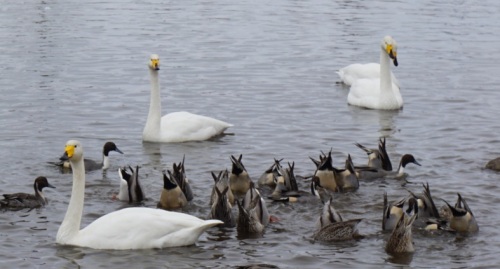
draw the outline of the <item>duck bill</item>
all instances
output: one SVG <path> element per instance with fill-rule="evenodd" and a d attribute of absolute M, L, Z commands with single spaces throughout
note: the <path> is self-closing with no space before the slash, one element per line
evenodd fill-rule
<path fill-rule="evenodd" d="M 413 163 L 419 166 L 421 166 L 421 164 L 415 160 L 414 162 L 413 160 Z"/>
<path fill-rule="evenodd" d="M 115 151 L 121 154 L 124 154 L 120 149 L 116 148 Z"/>
<path fill-rule="evenodd" d="M 57 188 L 56 187 L 52 185 L 49 183 L 48 183 L 47 187 L 53 188 Z"/>

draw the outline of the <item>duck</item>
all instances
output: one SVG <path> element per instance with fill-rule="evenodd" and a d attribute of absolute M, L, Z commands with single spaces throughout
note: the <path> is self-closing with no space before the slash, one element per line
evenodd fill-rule
<path fill-rule="evenodd" d="M 339 186 L 336 180 L 334 168 L 332 163 L 332 159 L 331 155 L 332 151 L 330 150 L 329 154 L 322 157 L 320 155 L 320 161 L 318 162 L 311 158 L 310 159 L 316 164 L 317 168 L 313 175 L 314 176 L 319 178 L 319 182 L 322 187 L 331 191 L 335 192 L 339 191 Z"/>
<path fill-rule="evenodd" d="M 388 171 L 392 171 L 392 164 L 386 149 L 386 139 L 382 137 L 379 140 L 377 149 L 371 149 L 366 147 L 359 143 L 355 143 L 356 146 L 364 151 L 368 156 L 368 162 L 366 166 L 355 166 L 356 169 L 368 168 L 377 169 L 382 169 Z"/>
<path fill-rule="evenodd" d="M 101 169 L 101 170 L 105 171 L 110 168 L 111 164 L 109 156 L 109 153 L 113 151 L 122 154 L 124 153 L 118 148 L 114 142 L 109 141 L 104 144 L 103 148 L 103 152 L 102 163 L 91 159 L 84 159 L 85 164 L 85 168 L 87 172 Z M 67 158 L 64 155 L 60 157 L 60 162 L 52 163 L 65 169 L 71 169 L 71 164 Z"/>
<path fill-rule="evenodd" d="M 382 230 L 385 231 L 392 231 L 396 226 L 400 218 L 404 213 L 404 209 L 403 209 L 406 198 L 401 199 L 397 202 L 392 203 L 388 203 L 387 193 L 385 192 L 384 191 L 383 198 L 383 207 Z"/>
<path fill-rule="evenodd" d="M 416 218 L 418 214 L 413 214 L 410 216 L 406 214 L 402 214 L 399 218 L 397 223 L 392 232 L 386 244 L 385 249 L 387 253 L 393 254 L 408 253 L 412 253 L 415 251 L 413 243 L 412 232 L 412 225 Z"/>
<path fill-rule="evenodd" d="M 460 233 L 475 233 L 479 231 L 479 227 L 474 215 L 468 205 L 464 198 L 462 198 L 461 194 L 457 193 L 458 197 L 455 206 L 451 206 L 447 201 L 443 200 L 446 204 L 451 212 L 451 216 L 449 216 L 449 227 L 453 230 Z"/>
<path fill-rule="evenodd" d="M 333 196 L 331 196 L 329 200 L 324 204 L 322 211 L 316 222 L 316 230 L 320 230 L 323 227 L 331 223 L 333 223 L 342 222 L 343 220 L 341 216 L 334 207 L 333 204 Z"/>
<path fill-rule="evenodd" d="M 342 192 L 356 191 L 359 187 L 359 182 L 358 178 L 359 174 L 355 169 L 355 168 L 351 157 L 349 153 L 345 163 L 345 169 L 334 169 L 334 173 L 335 179 L 338 185 L 338 189 Z"/>
<path fill-rule="evenodd" d="M 283 176 L 284 178 L 284 183 L 287 189 L 288 194 L 290 194 L 294 193 L 298 194 L 300 193 L 294 171 L 295 166 L 295 162 L 289 163 L 291 162 L 287 162 L 288 168 L 286 168 L 285 167 Z"/>
<path fill-rule="evenodd" d="M 168 175 L 163 171 L 163 179 L 164 185 L 160 196 L 160 200 L 157 205 L 158 208 L 167 209 L 165 210 L 178 209 L 184 207 L 188 202 L 186 197 L 184 193 L 180 187 L 176 184 L 171 171 L 167 170 Z"/>
<path fill-rule="evenodd" d="M 490 169 L 496 171 L 500 171 L 500 157 L 499 157 L 489 161 L 488 162 L 485 167 L 486 169 Z"/>
<path fill-rule="evenodd" d="M 255 199 L 255 197 L 259 197 L 259 201 L 256 202 L 255 209 L 257 215 L 261 223 L 265 226 L 269 223 L 270 219 L 270 215 L 267 207 L 266 202 L 253 182 L 251 182 L 250 187 L 242 201 L 243 208 L 247 209 L 253 207 L 251 204 Z"/>
<path fill-rule="evenodd" d="M 203 220 L 188 214 L 143 207 L 130 207 L 111 212 L 98 218 L 80 230 L 80 226 L 84 207 L 85 183 L 85 165 L 83 159 L 84 152 L 82 143 L 76 140 L 69 140 L 65 146 L 65 153 L 71 162 L 73 182 L 71 196 L 67 210 L 56 236 L 56 243 L 60 245 L 67 245 L 97 249 L 121 250 L 128 249 L 157 249 L 193 245 L 206 230 L 214 226 L 222 224 L 221 220 Z"/>
<path fill-rule="evenodd" d="M 360 170 L 358 167 L 357 171 L 360 179 L 367 180 L 371 179 L 384 178 L 400 179 L 404 179 L 409 175 L 405 171 L 406 166 L 411 163 L 416 165 L 421 166 L 421 165 L 415 158 L 412 154 L 406 154 L 401 157 L 397 171 L 390 171 L 382 169 L 377 169 L 371 168 L 365 169 L 361 168 Z"/>
<path fill-rule="evenodd" d="M 232 167 L 231 171 L 229 175 L 229 182 L 232 193 L 238 196 L 245 195 L 249 189 L 252 181 L 245 167 L 242 162 L 242 155 L 241 153 L 237 159 L 232 154 L 230 158 L 232 163 Z"/>
<path fill-rule="evenodd" d="M 139 166 L 136 166 L 135 170 L 129 165 L 130 174 L 127 172 L 125 167 L 120 167 L 118 171 L 119 171 L 120 183 L 120 188 L 118 196 L 117 196 L 119 200 L 124 201 L 129 201 L 130 203 L 135 202 L 141 202 L 146 199 L 139 180 Z"/>
<path fill-rule="evenodd" d="M 213 185 L 210 201 L 210 205 L 213 205 L 217 199 L 216 187 L 220 192 L 221 188 L 223 191 L 227 186 L 229 189 L 226 195 L 228 200 L 231 205 L 235 205 L 235 197 L 230 188 L 229 181 L 228 173 L 230 173 L 226 170 L 221 170 L 217 176 L 214 172 L 210 172 L 214 180 L 214 187 Z"/>
<path fill-rule="evenodd" d="M 223 226 L 226 227 L 231 228 L 236 226 L 236 221 L 234 216 L 232 212 L 232 207 L 227 197 L 227 192 L 231 189 L 227 185 L 221 192 L 217 186 L 213 186 L 216 193 L 216 197 L 211 207 L 211 211 L 209 214 L 209 218 L 216 219 L 223 221 Z"/>
<path fill-rule="evenodd" d="M 237 203 L 239 213 L 238 214 L 237 227 L 237 231 L 239 235 L 248 234 L 263 234 L 265 227 L 269 222 L 269 215 L 263 223 L 263 217 L 260 213 L 263 211 L 259 210 L 262 199 L 258 193 L 245 208 L 242 201 L 236 200 L 236 205 Z"/>
<path fill-rule="evenodd" d="M 30 208 L 37 208 L 45 206 L 48 202 L 46 198 L 43 193 L 43 189 L 47 187 L 52 188 L 56 188 L 48 182 L 47 178 L 43 176 L 38 176 L 34 181 L 33 187 L 34 189 L 34 194 L 24 193 L 3 194 L 4 199 L 0 200 L 0 207 L 5 208 L 15 209 Z"/>
<path fill-rule="evenodd" d="M 322 187 L 320 183 L 319 177 L 315 176 L 313 176 L 311 180 L 310 187 L 310 192 L 312 197 L 315 197 L 312 199 L 316 201 L 320 201 L 324 204 L 327 203 L 330 199 L 334 195 L 333 192 Z"/>
<path fill-rule="evenodd" d="M 274 163 L 259 177 L 258 184 L 260 187 L 267 186 L 271 188 L 275 188 L 276 184 L 274 178 L 278 175 L 278 171 L 282 171 L 282 167 L 280 163 L 283 159 L 277 160 L 279 159 L 274 159 Z"/>
<path fill-rule="evenodd" d="M 359 239 L 364 236 L 360 235 L 357 226 L 363 219 L 354 219 L 340 222 L 335 222 L 328 224 L 324 226 L 318 231 L 313 234 L 313 239 L 317 241 L 325 242 L 329 242 L 342 241 L 354 239 Z"/>
<path fill-rule="evenodd" d="M 190 113 L 184 111 L 174 112 L 161 116 L 161 101 L 158 74 L 160 67 L 160 60 L 158 54 L 152 54 L 148 65 L 150 73 L 151 87 L 150 104 L 149 111 L 142 138 L 144 142 L 167 143 L 175 143 L 191 141 L 202 141 L 225 135 L 224 131 L 233 125 L 223 121 L 209 117 Z"/>
<path fill-rule="evenodd" d="M 351 105 L 370 109 L 387 110 L 400 110 L 403 106 L 404 102 L 398 85 L 393 82 L 390 69 L 390 61 L 392 60 L 395 66 L 398 66 L 397 55 L 397 42 L 390 36 L 385 36 L 382 40 L 381 44 L 380 63 L 380 77 L 376 78 L 362 78 L 354 80 L 350 88 L 347 100 L 348 104 Z"/>
<path fill-rule="evenodd" d="M 428 182 L 425 183 L 427 184 L 422 184 L 422 185 L 424 189 L 421 195 L 417 195 L 410 191 L 409 192 L 411 196 L 415 199 L 416 199 L 418 208 L 418 219 L 427 221 L 427 220 L 431 218 L 436 219 L 440 219 L 441 217 L 432 197 L 430 189 Z"/>
<path fill-rule="evenodd" d="M 185 168 L 184 163 L 185 165 L 185 157 L 184 155 L 182 160 L 179 164 L 173 163 L 172 168 L 173 168 L 172 172 L 172 176 L 176 183 L 180 188 L 184 194 L 188 202 L 192 200 L 193 200 L 194 196 L 193 192 L 191 188 L 191 185 L 186 175 Z"/>

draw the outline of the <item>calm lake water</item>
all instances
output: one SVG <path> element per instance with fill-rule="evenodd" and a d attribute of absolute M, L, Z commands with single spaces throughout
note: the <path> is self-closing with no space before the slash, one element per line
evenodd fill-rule
<path fill-rule="evenodd" d="M 0 268 L 235 268 L 252 264 L 269 264 L 281 268 L 384 267 L 449 268 L 496 267 L 500 262 L 500 247 L 498 203 L 500 174 L 482 168 L 488 160 L 500 156 L 500 139 L 495 133 L 500 127 L 500 76 L 500 1 L 324 1 L 140 1 L 0 1 L 0 165 L 1 193 L 32 192 L 33 179 L 42 174 L 58 189 L 45 190 L 50 203 L 43 209 L 0 212 Z M 366 237 L 362 240 L 330 244 L 317 243 L 310 240 L 321 204 L 269 204 L 269 211 L 281 220 L 269 225 L 263 238 L 238 238 L 235 229 L 213 228 L 203 235 L 195 246 L 158 250 L 104 251 L 55 245 L 55 235 L 66 211 L 71 189 L 71 174 L 64 174 L 46 163 L 58 159 L 68 139 L 82 140 L 88 158 L 99 159 L 104 142 L 113 140 L 125 154 L 111 154 L 113 168 L 104 175 L 99 171 L 88 173 L 83 226 L 102 215 L 128 205 L 110 198 L 118 191 L 117 167 L 123 165 L 141 165 L 141 179 L 148 199 L 144 206 L 155 207 L 162 187 L 161 172 L 186 156 L 186 169 L 196 197 L 185 212 L 204 218 L 209 214 L 208 200 L 213 181 L 209 172 L 230 168 L 230 155 L 243 154 L 243 161 L 254 181 L 278 158 L 295 163 L 297 175 L 310 175 L 316 167 L 308 158 L 333 148 L 335 166 L 340 166 L 349 152 L 356 163 L 366 163 L 366 156 L 354 143 L 375 146 L 380 136 L 387 137 L 388 152 L 396 166 L 402 154 L 412 153 L 423 166 L 407 166 L 409 184 L 390 179 L 362 182 L 358 192 L 336 195 L 334 204 L 346 219 L 363 218 L 358 228 Z M 438 207 L 444 203 L 438 197 L 454 203 L 457 191 L 467 198 L 480 226 L 479 234 L 467 237 L 419 232 L 414 233 L 415 253 L 405 259 L 395 259 L 384 252 L 387 234 L 381 232 L 382 193 L 387 190 L 391 201 L 406 196 L 406 188 L 419 193 L 423 182 L 429 182 Z M 184 110 L 232 122 L 235 135 L 212 141 L 175 144 L 143 144 L 141 138 L 149 106 L 149 75 L 146 64 L 151 53 L 160 54 L 162 67 L 160 71 L 163 113 Z M 346 105 L 348 89 L 339 83 L 335 71 L 352 62 L 378 62 L 380 40 L 389 33 L 398 41 L 398 67 L 393 69 L 401 84 L 405 107 L 396 113 L 366 110 Z M 299 182 L 304 191 L 308 182 Z"/>

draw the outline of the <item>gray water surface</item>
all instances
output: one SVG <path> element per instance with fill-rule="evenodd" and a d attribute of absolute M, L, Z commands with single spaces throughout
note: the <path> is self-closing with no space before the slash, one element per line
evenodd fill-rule
<path fill-rule="evenodd" d="M 498 173 L 482 169 L 487 161 L 500 155 L 498 137 L 500 106 L 499 76 L 500 48 L 500 1 L 324 1 L 136 1 L 0 1 L 0 193 L 31 192 L 34 178 L 44 174 L 57 189 L 45 190 L 50 203 L 43 209 L 0 212 L 0 264 L 2 268 L 222 268 L 269 263 L 280 268 L 385 267 L 444 268 L 496 267 L 500 262 Z M 395 166 L 403 154 L 412 153 L 423 166 L 408 166 L 408 184 L 391 179 L 362 182 L 358 192 L 336 195 L 334 204 L 346 219 L 363 218 L 359 228 L 365 239 L 327 245 L 310 241 L 321 204 L 269 204 L 270 213 L 279 218 L 279 222 L 270 224 L 262 238 L 238 238 L 235 229 L 210 229 L 195 246 L 157 250 L 105 251 L 55 245 L 55 236 L 66 211 L 71 189 L 71 174 L 65 174 L 46 163 L 58 160 L 68 139 L 78 139 L 84 144 L 86 157 L 99 160 L 103 143 L 113 140 L 125 154 L 111 154 L 113 168 L 104 175 L 100 170 L 87 174 L 86 198 L 82 227 L 103 215 L 128 205 L 110 198 L 118 192 L 118 165 L 141 165 L 141 178 L 148 200 L 144 206 L 155 207 L 162 187 L 161 172 L 186 156 L 186 169 L 196 197 L 185 212 L 202 218 L 207 217 L 209 196 L 213 182 L 210 172 L 230 168 L 229 156 L 243 154 L 243 161 L 254 181 L 278 158 L 295 163 L 297 175 L 311 175 L 316 166 L 308 159 L 332 148 L 335 166 L 341 166 L 349 152 L 355 163 L 366 163 L 366 155 L 354 146 L 355 142 L 375 147 L 379 137 L 386 137 L 389 154 Z M 480 227 L 479 234 L 467 237 L 414 232 L 415 253 L 402 259 L 393 258 L 384 251 L 387 234 L 381 233 L 382 195 L 385 190 L 393 200 L 407 195 L 406 188 L 419 193 L 423 182 L 429 182 L 434 196 L 453 202 L 460 191 L 474 212 Z M 146 63 L 153 52 L 161 57 L 160 75 L 163 113 L 184 110 L 217 118 L 235 124 L 230 130 L 236 134 L 218 140 L 177 144 L 142 144 L 141 137 L 149 106 L 149 80 Z M 335 71 L 352 62 L 378 62 L 380 40 L 389 33 L 398 41 L 398 67 L 392 69 L 400 81 L 405 105 L 403 110 L 394 112 L 365 110 L 347 105 L 348 88 L 339 84 Z M 308 184 L 305 180 L 299 184 L 305 191 Z"/>

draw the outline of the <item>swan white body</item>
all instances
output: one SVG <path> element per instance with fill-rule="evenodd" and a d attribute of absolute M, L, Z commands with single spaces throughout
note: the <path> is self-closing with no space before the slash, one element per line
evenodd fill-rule
<path fill-rule="evenodd" d="M 364 64 L 358 63 L 354 63 L 356 64 L 351 64 L 343 68 L 336 72 L 339 76 L 344 84 L 351 86 L 354 82 L 359 79 L 376 79 L 380 78 L 380 63 L 368 63 Z M 399 82 L 391 70 L 391 79 L 394 84 L 399 87 L 400 86 Z"/>
<path fill-rule="evenodd" d="M 397 67 L 397 46 L 395 40 L 388 36 L 387 36 L 382 40 L 380 58 L 380 78 L 361 78 L 354 81 L 351 85 L 347 100 L 348 104 L 371 109 L 394 110 L 399 109 L 403 107 L 403 100 L 399 88 L 399 86 L 393 83 L 390 68 L 390 63 L 391 57 L 394 61 L 394 63 Z"/>
<path fill-rule="evenodd" d="M 158 75 L 159 65 L 159 59 L 158 55 L 152 55 L 149 65 L 150 69 L 151 85 L 150 108 L 146 124 L 143 133 L 143 141 L 152 142 L 159 142 L 168 143 L 173 142 L 202 141 L 223 134 L 226 129 L 232 126 L 231 124 L 209 117 L 198 115 L 183 111 L 170 113 L 161 117 L 161 104 Z"/>
<path fill-rule="evenodd" d="M 138 249 L 161 248 L 190 245 L 194 244 L 201 234 L 209 228 L 222 223 L 218 220 L 203 220 L 187 214 L 143 207 L 127 208 L 110 213 L 99 218 L 80 231 L 80 227 L 83 210 L 84 200 L 85 176 L 83 157 L 83 150 L 79 141 L 71 140 L 66 143 L 66 152 L 72 165 L 73 177 L 73 184 L 70 202 L 64 219 L 57 233 L 56 240 L 57 244 L 69 245 L 99 249 Z"/>

